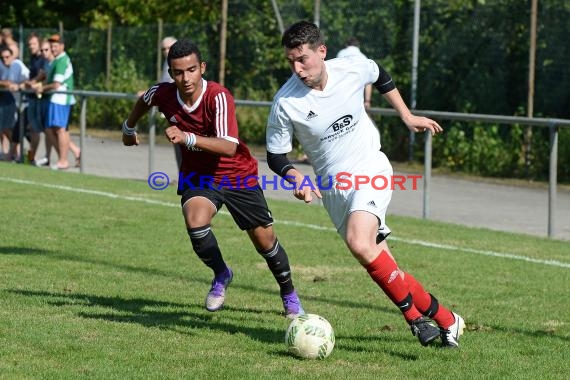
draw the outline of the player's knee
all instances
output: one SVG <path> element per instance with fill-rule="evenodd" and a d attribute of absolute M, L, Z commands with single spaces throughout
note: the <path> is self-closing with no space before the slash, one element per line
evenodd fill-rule
<path fill-rule="evenodd" d="M 267 241 L 257 247 L 256 248 L 257 252 L 262 256 L 265 258 L 270 258 L 276 255 L 279 250 L 280 247 L 278 242 L 277 239 L 273 239 L 273 241 Z"/>
<path fill-rule="evenodd" d="M 355 235 L 350 235 L 352 236 L 347 236 L 346 240 L 346 244 L 355 257 L 360 257 L 370 250 L 371 244 L 363 239 Z"/>
<path fill-rule="evenodd" d="M 378 250 L 374 240 L 370 242 L 365 239 L 361 238 L 360 239 L 355 237 L 353 238 L 347 237 L 346 244 L 355 259 L 359 261 L 362 265 L 366 265 L 372 262 L 378 254 Z"/>
<path fill-rule="evenodd" d="M 277 244 L 277 238 L 275 235 L 271 226 L 261 226 L 252 230 L 248 230 L 248 234 L 257 251 L 263 255 L 263 252 L 267 252 L 273 250 Z"/>
<path fill-rule="evenodd" d="M 188 228 L 187 231 L 191 241 L 194 251 L 199 254 L 204 251 L 208 250 L 208 248 L 217 244 L 217 242 L 209 224 L 200 227 L 192 228 Z"/>

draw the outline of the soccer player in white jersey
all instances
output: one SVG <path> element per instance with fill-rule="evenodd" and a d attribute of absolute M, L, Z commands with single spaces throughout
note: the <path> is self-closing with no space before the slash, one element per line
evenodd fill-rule
<path fill-rule="evenodd" d="M 308 155 L 318 179 L 324 179 L 321 188 L 309 186 L 297 186 L 294 191 L 295 197 L 308 203 L 312 201 L 314 195 L 321 199 L 338 232 L 353 255 L 401 312 L 422 345 L 426 346 L 441 337 L 443 347 L 458 347 L 458 340 L 464 329 L 464 320 L 457 314 L 444 307 L 410 274 L 399 269 L 385 239 L 391 231 L 386 224 L 386 211 L 393 193 L 389 186 L 383 190 L 374 189 L 370 184 L 361 184 L 358 190 L 354 184 L 349 188 L 339 186 L 337 174 L 344 173 L 371 178 L 379 175 L 389 179 L 393 174 L 390 162 L 380 148 L 379 133 L 370 120 L 363 105 L 363 90 L 366 84 L 372 83 L 397 112 L 407 127 L 414 132 L 427 131 L 434 134 L 443 130 L 434 120 L 413 115 L 405 104 L 388 73 L 371 60 L 358 58 L 325 60 L 327 51 L 322 34 L 317 26 L 309 22 L 301 21 L 290 26 L 282 35 L 282 45 L 293 74 L 275 95 L 267 126 L 267 152 L 268 164 L 273 171 L 298 185 L 304 183 L 304 175 L 293 166 L 285 155 L 292 150 L 292 139 L 295 134 Z M 428 318 L 437 323 L 436 328 Z"/>
<path fill-rule="evenodd" d="M 264 258 L 278 285 L 286 317 L 291 319 L 305 313 L 294 287 L 288 257 L 284 248 L 278 241 L 273 229 L 273 219 L 258 181 L 258 162 L 250 153 L 249 149 L 239 138 L 234 99 L 230 91 L 218 83 L 205 80 L 202 76 L 206 69 L 206 65 L 197 46 L 188 39 L 180 39 L 171 46 L 167 58 L 173 83 L 163 82 L 152 86 L 138 99 L 123 126 L 123 143 L 127 146 L 139 145 L 139 140 L 134 126 L 154 105 L 164 114 L 170 125 L 165 131 L 166 136 L 172 144 L 178 144 L 183 148 L 178 190 L 187 231 L 194 251 L 201 261 L 213 271 L 214 277 L 205 301 L 206 310 L 214 312 L 223 308 L 227 288 L 233 280 L 233 272 L 224 259 L 211 225 L 213 218 L 224 204 L 239 228 L 246 231 L 258 253 Z"/>

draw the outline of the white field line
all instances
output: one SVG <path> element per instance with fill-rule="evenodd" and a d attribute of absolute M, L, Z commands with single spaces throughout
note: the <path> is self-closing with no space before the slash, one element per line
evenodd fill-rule
<path fill-rule="evenodd" d="M 564 268 L 570 268 L 570 263 L 553 260 L 544 260 L 508 253 L 503 253 L 486 250 L 481 250 L 434 243 L 426 241 L 410 239 L 404 239 L 390 236 L 390 240 L 402 242 L 408 244 L 416 245 L 443 250 L 448 250 L 493 257 L 523 261 L 531 263 L 547 265 Z M 166 202 L 140 197 L 125 196 L 96 190 L 86 189 L 60 185 L 48 184 L 33 181 L 4 177 L 0 177 L 0 180 L 13 183 L 45 187 L 55 189 L 116 199 L 131 201 L 141 202 L 149 204 L 170 207 L 180 207 L 179 203 Z M 277 220 L 276 218 L 275 222 L 286 225 L 332 232 L 337 232 L 333 227 L 325 227 L 312 224 L 285 220 Z M 219 212 L 224 215 L 230 215 L 225 211 Z"/>

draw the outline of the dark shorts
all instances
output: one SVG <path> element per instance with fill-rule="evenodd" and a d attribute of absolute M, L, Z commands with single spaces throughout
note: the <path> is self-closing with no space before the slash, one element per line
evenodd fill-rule
<path fill-rule="evenodd" d="M 23 115 L 24 120 L 23 121 L 23 126 L 24 136 L 29 140 L 30 140 L 29 131 L 27 127 L 28 123 L 27 111 L 27 107 L 20 113 L 19 111 L 17 114 L 16 120 L 13 128 L 12 137 L 12 142 L 15 143 L 20 143 L 21 139 L 20 117 Z"/>
<path fill-rule="evenodd" d="M 0 104 L 0 132 L 4 129 L 13 129 L 16 122 L 18 112 L 17 107 L 15 103 L 11 103 L 9 104 Z"/>
<path fill-rule="evenodd" d="M 225 188 L 188 188 L 182 191 L 181 198 L 181 204 L 182 206 L 190 199 L 197 196 L 201 196 L 206 198 L 212 202 L 218 211 L 225 204 L 238 227 L 242 230 L 249 230 L 261 226 L 268 226 L 273 224 L 273 219 L 262 190 L 259 186 L 249 189 L 232 190 Z"/>
<path fill-rule="evenodd" d="M 33 97 L 28 99 L 27 115 L 26 113 L 30 125 L 33 132 L 40 133 L 44 131 L 45 119 L 45 113 L 47 110 L 48 100 L 44 99 L 40 99 Z"/>

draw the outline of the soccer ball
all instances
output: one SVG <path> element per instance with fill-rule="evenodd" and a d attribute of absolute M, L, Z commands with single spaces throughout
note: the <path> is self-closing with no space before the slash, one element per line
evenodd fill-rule
<path fill-rule="evenodd" d="M 315 314 L 305 314 L 297 317 L 291 321 L 285 335 L 285 342 L 289 352 L 298 357 L 305 359 L 323 359 L 329 356 L 332 351 L 335 344 L 335 336 L 331 324 L 324 318 Z"/>

